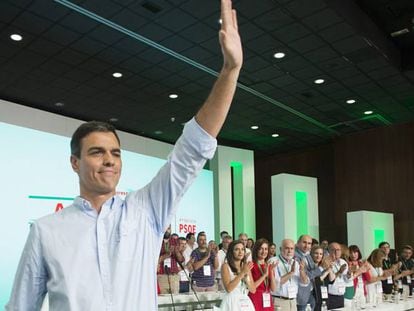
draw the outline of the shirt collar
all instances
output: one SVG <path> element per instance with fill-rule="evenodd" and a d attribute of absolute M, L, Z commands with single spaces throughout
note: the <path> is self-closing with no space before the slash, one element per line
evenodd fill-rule
<path fill-rule="evenodd" d="M 75 199 L 73 204 L 85 213 L 90 216 L 96 218 L 99 216 L 95 208 L 93 208 L 89 201 L 79 196 L 78 195 Z M 101 214 L 106 213 L 113 209 L 114 205 L 114 202 L 119 200 L 121 198 L 118 198 L 116 194 L 103 203 L 101 210 Z"/>

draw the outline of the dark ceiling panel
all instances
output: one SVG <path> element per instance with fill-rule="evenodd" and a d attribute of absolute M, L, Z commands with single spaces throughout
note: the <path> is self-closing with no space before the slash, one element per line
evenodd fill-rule
<path fill-rule="evenodd" d="M 12 100 L 25 105 L 85 120 L 117 118 L 116 126 L 122 130 L 173 143 L 182 129 L 181 123 L 189 119 L 206 98 L 215 79 L 212 75 L 166 53 L 166 47 L 218 72 L 223 64 L 218 39 L 219 1 L 181 1 L 151 0 L 149 5 L 143 5 L 143 1 L 121 0 L 82 0 L 75 3 L 161 45 L 156 48 L 69 9 L 53 1 L 5 1 L 0 2 L 0 98 Z M 404 73 L 384 56 L 388 53 L 375 46 L 362 31 L 349 23 L 349 19 L 322 0 L 266 0 L 256 1 L 234 0 L 234 5 L 238 13 L 239 26 L 244 48 L 245 61 L 239 81 L 250 90 L 238 89 L 227 121 L 219 138 L 220 142 L 233 146 L 254 149 L 259 155 L 294 150 L 328 142 L 335 135 L 327 129 L 330 125 L 340 135 L 384 125 L 381 116 L 392 123 L 406 122 L 414 119 L 414 71 L 405 69 Z M 384 4 L 369 0 L 361 0 L 360 10 L 372 15 L 372 20 L 382 29 L 398 24 L 396 18 L 382 13 Z M 385 35 L 385 39 L 396 46 L 397 51 L 407 54 L 405 47 L 414 46 L 411 38 L 394 40 Z M 15 32 L 22 33 L 24 40 L 19 42 L 11 41 L 8 36 Z M 363 121 L 365 110 L 374 110 L 373 116 Z M 275 52 L 284 52 L 286 57 L 279 59 L 272 57 Z M 325 78 L 325 83 L 317 86 L 313 81 L 317 78 Z M 122 72 L 122 78 L 112 78 L 112 72 Z M 175 101 L 167 96 L 173 92 L 180 95 Z M 352 98 L 358 101 L 350 106 L 345 101 Z M 255 131 L 249 127 L 256 123 L 260 128 Z M 64 102 L 63 108 L 54 105 L 58 102 Z M 399 9 L 405 0 L 397 0 Z M 279 137 L 270 137 L 277 132 Z"/>

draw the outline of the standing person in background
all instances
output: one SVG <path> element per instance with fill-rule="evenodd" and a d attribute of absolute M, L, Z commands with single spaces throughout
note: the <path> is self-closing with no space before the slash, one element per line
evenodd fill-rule
<path fill-rule="evenodd" d="M 276 247 L 277 247 L 275 243 L 270 243 L 269 248 L 269 258 L 275 257 L 277 255 L 276 252 Z"/>
<path fill-rule="evenodd" d="M 222 245 L 224 237 L 228 236 L 229 235 L 227 231 L 221 231 L 220 234 L 221 241 L 218 246 L 219 250 L 223 249 L 222 248 Z"/>
<path fill-rule="evenodd" d="M 306 272 L 305 261 L 300 261 L 300 265 L 294 258 L 294 252 L 295 248 L 293 240 L 289 239 L 284 239 L 281 243 L 280 252 L 279 256 L 269 259 L 269 262 L 275 264 L 274 273 L 277 286 L 276 290 L 272 290 L 273 302 L 275 306 L 287 311 L 295 311 L 297 308 L 297 303 L 296 298 L 300 287 L 309 287 L 309 279 Z"/>
<path fill-rule="evenodd" d="M 213 245 L 207 246 L 207 238 L 205 232 L 200 232 L 197 237 L 197 242 L 199 247 L 193 251 L 191 255 L 191 259 L 188 264 L 190 271 L 193 271 L 192 275 L 193 287 L 194 290 L 199 292 L 210 291 L 216 291 L 217 289 L 215 282 L 215 272 L 219 266 L 218 261 L 217 255 L 214 250 Z"/>
<path fill-rule="evenodd" d="M 323 240 L 320 242 L 320 246 L 323 248 L 324 252 L 324 256 L 329 256 L 329 242 L 327 240 Z"/>
<path fill-rule="evenodd" d="M 403 289 L 406 288 L 406 292 L 407 290 L 410 297 L 412 295 L 413 281 L 412 276 L 413 278 L 414 268 L 414 263 L 412 259 L 413 251 L 412 247 L 409 245 L 405 245 L 402 249 L 402 250 L 400 258 L 400 273 L 394 277 L 397 281 L 401 280 Z"/>
<path fill-rule="evenodd" d="M 331 259 L 333 263 L 333 271 L 335 275 L 335 279 L 332 284 L 329 284 L 328 289 L 328 309 L 336 309 L 344 307 L 344 303 L 345 283 L 347 279 L 348 265 L 346 261 L 341 258 L 342 254 L 342 249 L 339 243 L 334 242 L 329 245 L 329 252 Z"/>
<path fill-rule="evenodd" d="M 232 241 L 232 237 L 229 235 L 227 235 L 222 238 L 222 247 L 218 252 L 217 254 L 219 266 L 218 265 L 216 276 L 218 286 L 218 290 L 220 291 L 224 290 L 223 283 L 222 285 L 221 268 L 223 264 L 224 264 L 229 245 Z"/>
<path fill-rule="evenodd" d="M 249 296 L 253 303 L 256 311 L 274 311 L 273 302 L 271 296 L 270 291 L 275 291 L 277 286 L 274 276 L 273 270 L 274 268 L 274 264 L 267 264 L 268 254 L 268 248 L 269 242 L 265 239 L 258 239 L 255 243 L 252 251 L 252 255 L 253 267 L 251 271 L 254 282 L 256 289 L 255 293 L 249 293 Z"/>
<path fill-rule="evenodd" d="M 374 249 L 371 253 L 367 260 L 370 265 L 369 274 L 370 276 L 368 281 L 367 279 L 367 303 L 371 306 L 375 306 L 382 301 L 382 280 L 386 280 L 390 274 L 389 272 L 385 273 L 382 269 L 382 264 L 385 257 L 385 253 L 380 249 Z"/>
<path fill-rule="evenodd" d="M 254 245 L 254 240 L 252 238 L 248 238 L 246 247 L 251 250 L 252 250 L 252 249 Z"/>
<path fill-rule="evenodd" d="M 383 270 L 387 270 L 392 268 L 392 266 L 396 263 L 394 257 L 393 259 L 391 255 L 390 257 L 390 245 L 388 242 L 384 241 L 378 245 L 378 248 L 382 250 L 385 254 L 385 257 L 383 261 L 382 268 Z M 393 287 L 394 283 L 393 277 L 392 275 L 387 278 L 387 279 L 382 281 L 382 286 L 384 294 L 389 295 L 391 295 L 393 291 Z"/>
<path fill-rule="evenodd" d="M 369 271 L 370 267 L 369 263 L 362 261 L 362 255 L 358 246 L 352 244 L 349 248 L 349 252 L 348 267 L 349 265 L 348 279 L 353 281 L 353 290 L 352 295 L 349 295 L 349 292 L 345 293 L 345 297 L 348 294 L 349 296 L 344 298 L 351 301 L 347 306 L 352 306 L 352 301 L 354 297 L 357 301 L 359 306 L 364 308 L 366 300 L 367 292 L 366 288 L 367 282 L 370 278 Z"/>
<path fill-rule="evenodd" d="M 252 261 L 252 250 L 247 247 L 248 237 L 249 236 L 245 233 L 240 233 L 238 237 L 240 242 L 241 241 L 244 245 L 246 250 L 246 260 L 248 261 Z"/>
<path fill-rule="evenodd" d="M 184 256 L 184 264 L 187 265 L 191 257 L 191 253 L 198 247 L 197 243 L 195 241 L 195 237 L 194 233 L 190 232 L 186 234 L 186 249 L 185 249 L 183 254 Z"/>
<path fill-rule="evenodd" d="M 253 264 L 252 262 L 246 262 L 245 255 L 245 248 L 242 242 L 238 241 L 233 241 L 229 246 L 226 255 L 226 262 L 222 265 L 222 269 L 221 273 L 222 277 L 223 285 L 226 291 L 221 303 L 220 308 L 221 311 L 255 311 L 254 305 L 247 294 L 250 293 L 254 294 L 256 290 L 251 271 Z"/>
<path fill-rule="evenodd" d="M 324 256 L 324 249 L 321 245 L 317 245 L 311 248 L 311 255 L 313 259 L 315 264 L 321 272 L 321 276 L 315 277 L 314 287 L 312 293 L 315 298 L 315 304 L 314 311 L 321 311 L 321 309 L 323 302 L 327 303 L 328 299 L 328 286 L 329 282 L 333 282 L 335 278 L 335 275 L 332 270 L 333 264 L 331 258 L 328 256 Z"/>
<path fill-rule="evenodd" d="M 295 250 L 295 258 L 299 263 L 304 262 L 306 271 L 309 281 L 307 286 L 299 286 L 298 290 L 297 299 L 297 305 L 298 311 L 305 311 L 307 304 L 310 304 L 312 309 L 314 308 L 315 304 L 314 296 L 311 293 L 313 289 L 314 285 L 314 279 L 319 276 L 320 276 L 321 272 L 319 268 L 315 265 L 313 260 L 310 254 L 312 243 L 312 237 L 308 235 L 303 235 L 298 238 Z"/>

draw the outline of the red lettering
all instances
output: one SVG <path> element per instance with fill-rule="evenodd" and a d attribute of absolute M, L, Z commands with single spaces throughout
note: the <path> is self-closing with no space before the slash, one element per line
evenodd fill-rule
<path fill-rule="evenodd" d="M 63 209 L 64 208 L 62 203 L 57 203 L 56 207 L 55 208 L 55 212 L 59 212 L 58 211 Z"/>
<path fill-rule="evenodd" d="M 179 224 L 179 232 L 182 233 L 195 233 L 196 231 L 196 225 L 188 224 Z"/>

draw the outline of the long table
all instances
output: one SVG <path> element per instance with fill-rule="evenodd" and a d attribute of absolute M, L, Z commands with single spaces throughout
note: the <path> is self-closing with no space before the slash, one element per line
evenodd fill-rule
<path fill-rule="evenodd" d="M 212 310 L 215 306 L 219 305 L 221 301 L 224 294 L 223 292 L 197 292 L 198 299 L 201 301 L 199 303 L 195 294 L 191 292 L 192 293 L 179 294 L 173 295 L 173 302 L 170 294 L 158 296 L 158 311 L 165 311 L 174 310 L 174 305 L 176 311 L 181 310 L 189 311 L 196 310 Z"/>

